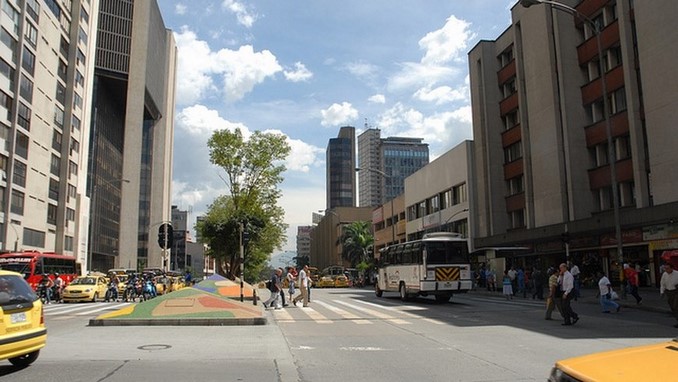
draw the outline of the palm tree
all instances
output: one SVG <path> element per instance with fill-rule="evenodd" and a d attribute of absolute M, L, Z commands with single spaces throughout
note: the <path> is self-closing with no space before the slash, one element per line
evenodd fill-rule
<path fill-rule="evenodd" d="M 368 262 L 368 253 L 367 248 L 373 245 L 374 239 L 371 230 L 371 223 L 366 221 L 356 221 L 345 226 L 341 241 L 343 249 L 342 257 L 351 263 L 351 267 L 356 267 L 358 263 Z"/>

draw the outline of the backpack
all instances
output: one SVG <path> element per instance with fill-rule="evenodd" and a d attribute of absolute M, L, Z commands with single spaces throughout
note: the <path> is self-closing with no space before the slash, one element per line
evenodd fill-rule
<path fill-rule="evenodd" d="M 271 280 L 267 280 L 265 284 L 266 288 L 269 290 L 271 290 L 272 284 Z"/>

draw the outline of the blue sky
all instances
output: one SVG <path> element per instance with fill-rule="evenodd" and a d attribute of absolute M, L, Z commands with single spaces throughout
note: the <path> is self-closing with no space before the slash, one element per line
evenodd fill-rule
<path fill-rule="evenodd" d="M 285 210 L 289 239 L 282 249 L 295 250 L 296 226 L 311 224 L 311 213 L 325 208 L 325 150 L 329 139 L 336 136 L 340 126 L 353 125 L 360 134 L 366 126 L 382 129 L 382 136 L 422 137 L 429 144 L 432 160 L 472 135 L 467 53 L 479 40 L 496 38 L 509 26 L 510 8 L 517 0 L 343 0 L 277 0 L 255 1 L 233 0 L 158 0 L 166 27 L 173 30 L 178 47 L 173 184 L 173 204 L 192 212 L 191 219 L 203 214 L 216 196 L 227 193 L 222 170 L 210 164 L 206 143 L 214 130 L 239 127 L 246 133 L 257 130 L 280 132 L 288 137 L 292 152 L 287 162 L 280 203 Z"/>

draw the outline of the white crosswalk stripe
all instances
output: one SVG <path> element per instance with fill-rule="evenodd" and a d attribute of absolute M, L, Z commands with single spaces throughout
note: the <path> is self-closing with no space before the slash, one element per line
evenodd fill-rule
<path fill-rule="evenodd" d="M 372 322 L 368 320 L 362 318 L 352 313 L 345 310 L 320 301 L 316 301 L 315 303 L 319 304 L 324 307 L 338 314 L 347 320 L 351 320 L 357 324 L 372 324 Z"/>
<path fill-rule="evenodd" d="M 348 322 L 360 325 L 369 325 L 375 322 L 374 318 L 398 325 L 408 325 L 413 323 L 401 318 L 402 317 L 419 320 L 423 319 L 422 317 L 396 309 L 375 304 L 367 303 L 375 309 L 353 303 L 339 300 L 325 301 L 320 301 L 315 299 L 309 307 L 302 307 L 290 308 L 279 310 L 270 310 L 276 322 L 281 323 L 286 323 L 305 322 L 312 321 L 319 324 L 329 324 L 339 322 Z M 440 323 L 439 321 L 428 319 L 427 320 L 436 324 Z M 348 301 L 363 302 L 358 300 L 350 300 Z M 383 312 L 385 310 L 393 314 Z M 343 307 L 336 306 L 338 303 Z"/>
<path fill-rule="evenodd" d="M 424 310 L 426 309 L 421 307 L 410 305 L 404 305 L 396 307 L 385 306 L 372 303 L 365 301 L 359 300 L 355 300 L 356 302 L 364 304 L 370 306 L 372 306 L 391 311 L 397 312 L 409 318 L 413 319 L 426 321 L 438 325 L 442 325 L 446 324 L 445 322 L 438 320 L 416 315 L 408 312 L 408 310 Z"/>
<path fill-rule="evenodd" d="M 98 315 L 100 312 L 108 310 L 116 310 L 131 304 L 128 302 L 122 302 L 120 303 L 91 303 L 69 304 L 52 304 L 44 305 L 44 316 L 55 317 Z"/>

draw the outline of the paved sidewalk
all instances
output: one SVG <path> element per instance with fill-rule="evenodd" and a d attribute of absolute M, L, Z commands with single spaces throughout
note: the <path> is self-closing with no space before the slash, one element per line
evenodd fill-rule
<path fill-rule="evenodd" d="M 635 299 L 632 295 L 628 294 L 625 299 L 621 298 L 617 301 L 622 307 L 622 309 L 635 309 L 656 312 L 667 313 L 671 313 L 666 298 L 660 298 L 659 289 L 651 287 L 643 287 L 639 289 L 639 294 L 642 299 L 641 304 L 637 304 Z M 581 290 L 581 296 L 576 300 L 580 303 L 599 304 L 599 298 L 595 296 L 598 292 L 597 289 L 586 288 Z M 504 298 L 500 289 L 496 292 L 492 292 L 482 289 L 477 289 L 469 292 L 470 295 L 480 295 L 489 297 Z M 525 300 L 537 301 L 539 300 L 532 300 L 532 293 L 528 291 Z M 524 298 L 517 294 L 513 298 L 520 300 Z M 546 288 L 544 290 L 544 297 L 547 293 Z"/>

